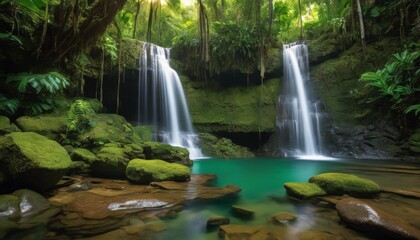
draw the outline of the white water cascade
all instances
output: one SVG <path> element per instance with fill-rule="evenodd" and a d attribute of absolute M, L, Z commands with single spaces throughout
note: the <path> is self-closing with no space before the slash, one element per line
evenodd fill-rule
<path fill-rule="evenodd" d="M 193 129 L 185 96 L 179 77 L 175 70 L 170 67 L 169 62 L 170 53 L 169 49 L 148 43 L 144 43 L 140 58 L 140 69 L 138 97 L 138 118 L 139 124 L 146 125 L 153 125 L 157 131 L 155 135 L 155 139 L 172 145 L 184 147 L 189 150 L 191 159 L 202 158 L 203 154 L 198 146 L 198 138 Z"/>
<path fill-rule="evenodd" d="M 277 104 L 277 125 L 280 136 L 279 142 L 282 156 L 319 158 L 321 154 L 320 119 L 319 102 L 312 102 L 308 97 L 306 89 L 306 84 L 309 80 L 309 73 L 308 52 L 306 44 L 294 43 L 283 46 L 284 82 L 284 93 L 279 96 Z"/>

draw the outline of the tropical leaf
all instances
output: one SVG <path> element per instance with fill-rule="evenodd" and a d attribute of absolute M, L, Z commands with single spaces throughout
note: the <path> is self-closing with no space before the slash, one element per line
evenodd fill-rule
<path fill-rule="evenodd" d="M 414 111 L 414 113 L 416 116 L 420 116 L 420 104 L 414 104 L 416 105 L 412 105 L 405 109 L 404 113 L 407 114 L 410 112 Z"/>

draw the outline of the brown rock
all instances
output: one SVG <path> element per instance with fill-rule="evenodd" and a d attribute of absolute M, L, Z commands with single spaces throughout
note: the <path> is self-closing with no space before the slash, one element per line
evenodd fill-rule
<path fill-rule="evenodd" d="M 352 227 L 365 233 L 366 234 L 379 239 L 420 239 L 420 231 L 409 224 L 397 216 L 392 215 L 384 211 L 372 203 L 368 204 L 364 201 L 353 198 L 348 198 L 341 200 L 335 205 L 340 219 Z"/>
<path fill-rule="evenodd" d="M 230 223 L 230 219 L 228 217 L 218 216 L 211 216 L 207 221 L 207 226 L 215 226 L 226 225 Z"/>
<path fill-rule="evenodd" d="M 269 219 L 269 221 L 276 224 L 286 224 L 289 222 L 295 221 L 297 218 L 297 217 L 294 213 L 286 212 L 282 212 L 272 215 Z"/>
<path fill-rule="evenodd" d="M 233 205 L 232 208 L 233 212 L 241 216 L 246 217 L 253 217 L 254 215 L 254 211 L 250 209 L 237 205 Z"/>

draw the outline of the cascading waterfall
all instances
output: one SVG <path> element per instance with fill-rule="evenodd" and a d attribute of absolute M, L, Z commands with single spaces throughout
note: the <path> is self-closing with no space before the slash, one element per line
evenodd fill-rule
<path fill-rule="evenodd" d="M 307 45 L 298 43 L 292 43 L 283 47 L 284 81 L 284 94 L 279 96 L 277 104 L 277 126 L 280 136 L 280 148 L 283 156 L 309 156 L 313 157 L 321 155 L 320 115 L 319 108 L 319 102 L 311 102 L 306 91 L 306 84 L 309 80 L 309 66 Z"/>
<path fill-rule="evenodd" d="M 140 125 L 153 125 L 157 131 L 155 139 L 176 146 L 186 147 L 190 153 L 190 158 L 194 159 L 203 157 L 200 149 L 198 146 L 198 138 L 193 129 L 185 96 L 179 77 L 175 70 L 170 67 L 169 63 L 170 53 L 169 49 L 158 46 L 148 43 L 144 43 L 140 58 L 140 69 L 138 97 L 138 120 Z"/>

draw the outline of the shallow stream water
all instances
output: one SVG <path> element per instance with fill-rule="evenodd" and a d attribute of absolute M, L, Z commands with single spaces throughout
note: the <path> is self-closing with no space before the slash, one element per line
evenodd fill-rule
<path fill-rule="evenodd" d="M 239 186 L 242 190 L 238 195 L 218 200 L 193 202 L 186 204 L 184 210 L 180 212 L 173 219 L 166 219 L 167 230 L 157 235 L 156 239 L 180 239 L 203 240 L 218 239 L 218 228 L 206 228 L 206 222 L 209 217 L 216 215 L 230 217 L 230 224 L 259 225 L 274 226 L 266 220 L 273 214 L 281 212 L 292 212 L 298 217 L 295 222 L 288 224 L 288 233 L 293 234 L 304 231 L 323 231 L 337 235 L 342 239 L 370 239 L 352 230 L 339 223 L 339 218 L 334 208 L 326 208 L 310 202 L 301 202 L 287 198 L 283 183 L 288 182 L 306 182 L 311 176 L 326 172 L 340 172 L 354 174 L 360 177 L 368 178 L 376 182 L 381 186 L 406 189 L 420 192 L 419 185 L 420 175 L 399 173 L 399 170 L 418 168 L 416 166 L 399 162 L 371 160 L 349 160 L 341 159 L 316 161 L 312 160 L 263 158 L 241 159 L 220 159 L 212 158 L 195 161 L 192 170 L 193 174 L 217 174 L 217 179 L 210 184 L 221 187 L 231 184 Z M 414 219 L 420 217 L 419 212 L 415 210 L 419 205 L 418 200 L 383 194 L 385 198 L 381 198 L 381 205 L 392 213 L 396 212 L 400 216 L 416 227 L 420 228 L 420 221 Z M 244 218 L 235 214 L 231 209 L 231 205 L 239 205 L 255 212 L 254 217 L 250 218 Z"/>

